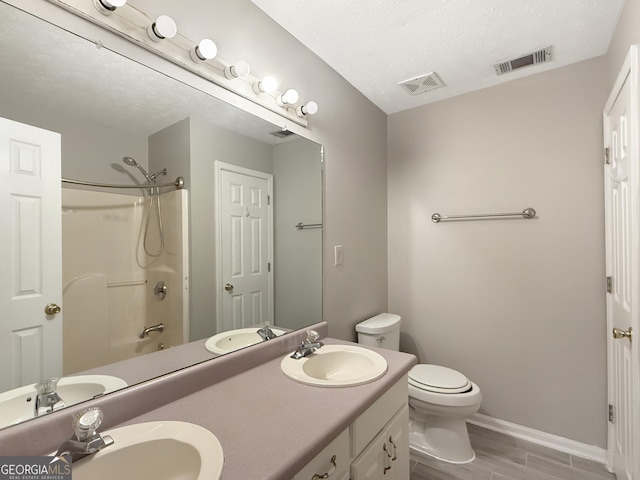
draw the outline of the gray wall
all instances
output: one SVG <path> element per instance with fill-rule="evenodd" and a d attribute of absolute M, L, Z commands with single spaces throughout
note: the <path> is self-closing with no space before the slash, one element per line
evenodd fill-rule
<path fill-rule="evenodd" d="M 479 385 L 483 394 L 481 413 L 589 444 L 606 446 L 606 361 L 602 147 L 602 110 L 606 96 L 606 63 L 602 57 L 389 116 L 388 126 L 389 224 L 389 309 L 403 316 L 403 346 L 419 355 L 420 361 L 445 365 L 460 370 Z M 436 212 L 444 214 L 520 211 L 526 207 L 535 207 L 539 216 L 533 220 L 500 220 L 432 223 L 430 216 Z"/>
<path fill-rule="evenodd" d="M 355 340 L 354 324 L 367 317 L 387 309 L 386 175 L 386 115 L 373 105 L 340 76 L 267 16 L 248 0 L 195 0 L 188 5 L 170 0 L 136 0 L 135 6 L 151 15 L 167 14 L 175 19 L 182 34 L 193 39 L 211 37 L 217 42 L 220 56 L 228 60 L 245 59 L 257 75 L 272 74 L 283 81 L 283 88 L 297 88 L 302 99 L 312 99 L 318 102 L 320 110 L 309 122 L 312 138 L 325 146 L 325 242 L 323 282 L 324 289 L 323 308 L 324 319 L 328 321 L 330 336 Z M 340 267 L 333 267 L 333 247 L 336 243 L 344 246 L 344 264 Z"/>
<path fill-rule="evenodd" d="M 31 104 L 15 97 L 3 97 L 0 107 L 0 117 L 7 118 L 30 125 L 60 133 L 62 137 L 62 177 L 102 183 L 130 184 L 134 181 L 143 183 L 144 179 L 137 169 L 125 166 L 120 160 L 125 156 L 132 156 L 146 169 L 148 155 L 147 140 L 146 136 L 133 135 L 126 131 L 112 128 L 60 111 L 51 111 L 39 103 Z M 140 195 L 141 191 L 137 189 L 120 190 L 118 193 Z"/>
<path fill-rule="evenodd" d="M 631 45 L 640 43 L 640 30 L 638 27 L 640 24 L 640 0 L 625 0 L 623 8 L 613 37 L 611 41 L 607 55 L 607 68 L 609 85 L 607 91 L 611 89 Z"/>
<path fill-rule="evenodd" d="M 296 140 L 274 146 L 274 231 L 275 241 L 274 252 L 275 280 L 274 285 L 275 325 L 291 329 L 297 329 L 322 320 L 322 229 L 308 229 L 298 230 L 294 227 L 299 221 L 307 224 L 322 223 L 322 213 L 321 204 L 322 192 L 320 152 L 320 146 L 305 140 Z"/>
<path fill-rule="evenodd" d="M 189 118 L 168 127 L 150 137 L 149 148 L 152 161 L 151 170 L 167 167 L 167 178 L 172 179 L 179 175 L 185 177 L 185 187 L 189 190 L 190 260 L 190 339 L 194 340 L 208 337 L 216 333 L 215 300 L 215 286 L 216 282 L 214 208 L 215 193 L 214 188 L 214 162 L 218 160 L 269 173 L 273 171 L 273 155 L 271 146 L 219 127 L 207 124 L 197 119 Z"/>

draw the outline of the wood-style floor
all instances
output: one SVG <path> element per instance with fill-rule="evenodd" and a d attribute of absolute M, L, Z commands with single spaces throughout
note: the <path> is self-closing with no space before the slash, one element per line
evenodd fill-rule
<path fill-rule="evenodd" d="M 541 446 L 469 424 L 469 432 L 472 445 L 476 454 L 476 459 L 469 464 L 457 465 L 439 461 L 427 456 L 411 454 L 411 480 L 615 480 L 615 475 L 611 474 L 601 464 Z"/>

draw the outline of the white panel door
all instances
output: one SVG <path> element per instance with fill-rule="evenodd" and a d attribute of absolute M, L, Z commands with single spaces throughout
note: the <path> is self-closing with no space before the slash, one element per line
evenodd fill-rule
<path fill-rule="evenodd" d="M 606 251 L 607 276 L 611 278 L 607 296 L 608 356 L 610 418 L 608 433 L 608 460 L 619 480 L 630 480 L 640 478 L 640 454 L 638 440 L 640 425 L 639 409 L 635 407 L 640 399 L 638 394 L 640 369 L 637 343 L 640 339 L 631 340 L 631 335 L 638 335 L 638 303 L 640 247 L 640 228 L 638 140 L 638 113 L 637 50 L 633 48 L 620 75 L 604 111 L 604 140 L 610 163 L 605 166 L 604 179 L 605 185 Z"/>
<path fill-rule="evenodd" d="M 61 142 L 59 134 L 0 118 L 0 216 L 2 223 L 0 230 L 0 254 L 2 269 L 0 277 L 0 375 L 0 391 L 62 375 L 62 314 L 47 315 L 44 308 L 48 304 L 62 305 L 61 270 Z"/>
<path fill-rule="evenodd" d="M 221 315 L 218 319 L 218 329 L 221 331 L 258 325 L 264 323 L 273 324 L 273 306 L 272 273 L 270 269 L 272 253 L 272 236 L 270 195 L 272 182 L 272 175 L 216 162 L 219 168 L 217 178 L 219 206 L 219 215 L 217 221 L 219 237 L 219 256 L 217 263 L 219 269 L 217 294 L 218 303 L 222 305 Z"/>

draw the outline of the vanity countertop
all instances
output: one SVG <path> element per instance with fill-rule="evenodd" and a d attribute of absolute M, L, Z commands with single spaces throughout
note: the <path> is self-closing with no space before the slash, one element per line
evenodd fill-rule
<path fill-rule="evenodd" d="M 301 330 L 247 349 L 219 357 L 213 362 L 205 362 L 84 403 L 61 410 L 11 428 L 0 430 L 0 456 L 23 455 L 47 455 L 72 435 L 71 418 L 85 407 L 98 406 L 103 409 L 105 418 L 102 431 L 129 424 L 162 420 L 178 420 L 201 425 L 216 435 L 222 445 L 225 458 L 222 480 L 289 480 L 382 395 L 408 372 L 416 362 L 415 356 L 390 350 L 374 349 L 387 360 L 388 370 L 380 379 L 360 386 L 337 388 L 324 388 L 300 384 L 286 377 L 279 366 L 283 356 L 293 351 L 306 334 Z M 324 344 L 350 344 L 339 340 L 323 337 Z M 326 322 L 312 326 L 326 336 Z"/>
<path fill-rule="evenodd" d="M 276 480 L 290 479 L 388 389 L 407 373 L 417 361 L 413 355 L 379 349 L 375 349 L 387 359 L 388 370 L 384 376 L 373 382 L 359 386 L 342 388 L 323 388 L 299 384 L 286 377 L 280 369 L 281 356 L 206 388 L 130 420 L 125 424 L 162 420 L 180 420 L 201 425 L 215 434 L 223 446 L 225 461 L 222 479 L 227 480 L 272 479 Z M 327 344 L 349 343 L 328 338 L 322 340 Z"/>

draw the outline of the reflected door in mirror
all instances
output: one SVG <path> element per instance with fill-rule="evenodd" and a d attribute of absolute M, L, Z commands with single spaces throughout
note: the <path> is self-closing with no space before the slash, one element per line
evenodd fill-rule
<path fill-rule="evenodd" d="M 270 198 L 272 175 L 231 165 L 222 166 L 219 161 L 220 168 L 218 177 L 220 213 L 219 226 L 221 249 L 220 263 L 222 268 L 221 278 L 224 288 L 219 290 L 222 302 L 222 331 L 273 322 L 273 306 L 272 273 L 270 272 L 271 252 L 273 241 Z"/>
<path fill-rule="evenodd" d="M 62 314 L 55 309 L 45 312 L 48 304 L 62 305 L 61 268 L 60 191 L 61 139 L 59 134 L 2 118 L 0 122 L 0 216 L 6 223 L 0 231 L 1 264 L 6 272 L 0 278 L 0 360 L 0 392 L 62 374 Z"/>

